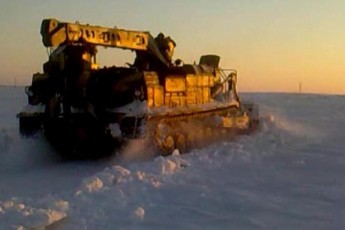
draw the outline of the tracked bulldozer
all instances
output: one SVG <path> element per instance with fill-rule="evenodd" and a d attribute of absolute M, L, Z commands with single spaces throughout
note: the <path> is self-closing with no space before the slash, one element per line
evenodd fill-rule
<path fill-rule="evenodd" d="M 49 59 L 43 66 L 43 73 L 34 73 L 31 85 L 25 88 L 29 104 L 18 114 L 20 131 L 23 135 L 29 135 L 39 130 L 43 132 L 47 140 L 63 154 L 72 157 L 96 157 L 117 147 L 126 145 L 128 141 L 135 139 L 146 139 L 157 149 L 159 154 L 168 155 L 175 149 L 185 152 L 192 148 L 235 135 L 253 131 L 258 125 L 258 107 L 254 104 L 241 102 L 236 90 L 237 72 L 231 69 L 223 69 L 219 67 L 220 57 L 216 55 L 202 55 L 198 64 L 185 64 L 179 59 L 173 62 L 173 54 L 176 44 L 174 40 L 161 33 L 154 37 L 148 32 L 62 22 L 55 19 L 44 19 L 41 25 L 42 44 L 49 50 Z M 135 51 L 135 60 L 126 67 L 107 66 L 101 68 L 97 62 L 97 47 L 111 47 Z"/>

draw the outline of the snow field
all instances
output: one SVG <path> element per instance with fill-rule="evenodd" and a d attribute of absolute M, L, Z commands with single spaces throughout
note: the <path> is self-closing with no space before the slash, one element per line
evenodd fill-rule
<path fill-rule="evenodd" d="M 120 156 L 105 162 L 59 162 L 54 156 L 54 152 L 39 135 L 33 139 L 21 138 L 17 132 L 17 121 L 13 116 L 20 108 L 19 104 L 26 105 L 21 93 L 18 89 L 0 88 L 0 94 L 5 100 L 1 101 L 0 120 L 0 229 L 27 229 L 49 225 L 48 229 L 227 229 L 341 229 L 345 227 L 345 182 L 342 176 L 345 172 L 344 118 L 345 104 L 344 96 L 278 94 L 243 94 L 244 98 L 259 103 L 261 115 L 264 119 L 261 130 L 250 136 L 241 136 L 230 142 L 221 142 L 202 149 L 196 149 L 185 155 L 179 155 L 177 150 L 172 156 L 142 161 L 131 161 L 138 155 L 150 156 L 150 151 L 144 144 L 135 143 Z"/>

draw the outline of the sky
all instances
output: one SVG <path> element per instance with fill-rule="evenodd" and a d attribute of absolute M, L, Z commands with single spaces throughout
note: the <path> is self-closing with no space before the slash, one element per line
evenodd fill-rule
<path fill-rule="evenodd" d="M 180 58 L 186 63 L 197 62 L 202 54 L 216 54 L 221 56 L 221 67 L 226 68 L 233 68 L 238 70 L 238 91 L 248 92 L 298 92 L 300 86 L 303 93 L 345 94 L 345 0 L 291 0 L 287 1 L 277 0 L 213 0 L 177 0 L 173 1 L 157 0 L 100 0 L 96 1 L 68 0 L 51 1 L 47 0 L 33 0 L 29 1 L 17 0 L 6 1 L 0 0 L 0 85 L 30 85 L 33 72 L 42 72 L 42 65 L 48 58 L 46 49 L 41 42 L 40 27 L 41 21 L 46 18 L 55 18 L 61 21 L 87 23 L 92 25 L 149 31 L 155 36 L 160 32 L 173 38 L 177 44 L 174 59 Z M 98 60 L 101 66 L 118 65 L 133 61 L 134 56 L 132 52 L 118 49 L 100 49 Z"/>

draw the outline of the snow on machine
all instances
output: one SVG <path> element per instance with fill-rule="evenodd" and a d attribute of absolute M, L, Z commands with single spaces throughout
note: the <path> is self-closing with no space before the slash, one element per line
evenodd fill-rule
<path fill-rule="evenodd" d="M 148 32 L 60 22 L 55 19 L 44 19 L 41 25 L 42 44 L 49 49 L 49 59 L 43 66 L 43 73 L 35 73 L 32 78 L 32 84 L 25 88 L 29 104 L 18 114 L 21 134 L 29 135 L 41 129 L 47 140 L 63 154 L 72 157 L 96 157 L 134 139 L 145 139 L 158 149 L 160 154 L 169 156 L 175 148 L 183 152 L 200 145 L 241 133 L 248 133 L 258 125 L 258 107 L 251 103 L 242 103 L 236 91 L 237 71 L 219 68 L 220 57 L 216 55 L 205 55 L 200 58 L 199 64 L 185 64 L 179 59 L 174 62 L 172 58 L 176 43 L 170 38 L 161 33 L 155 38 Z M 96 55 L 98 46 L 119 48 L 134 51 L 136 55 L 134 62 L 126 67 L 109 66 L 101 68 L 97 63 Z"/>

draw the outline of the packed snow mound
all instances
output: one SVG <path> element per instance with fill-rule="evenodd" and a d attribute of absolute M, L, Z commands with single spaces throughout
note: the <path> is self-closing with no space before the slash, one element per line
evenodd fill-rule
<path fill-rule="evenodd" d="M 137 219 L 142 221 L 143 219 L 144 221 L 145 211 L 142 207 L 138 207 L 135 211 L 134 213 L 136 218 L 139 218 Z"/>
<path fill-rule="evenodd" d="M 143 183 L 154 188 L 158 188 L 162 183 L 164 175 L 170 175 L 175 173 L 189 164 L 186 161 L 177 156 L 171 156 L 166 158 L 162 157 L 157 157 L 151 162 L 144 162 L 129 164 L 127 168 L 122 165 L 114 165 L 114 166 L 105 168 L 102 172 L 98 173 L 91 177 L 84 179 L 79 189 L 76 193 L 76 195 L 80 195 L 83 193 L 91 193 L 100 192 L 104 190 L 108 190 L 114 188 L 116 189 L 120 187 L 132 188 L 127 185 L 138 183 Z"/>
<path fill-rule="evenodd" d="M 0 217 L 1 229 L 14 229 L 18 230 L 31 229 L 41 229 L 54 223 L 66 217 L 67 215 L 66 213 L 69 207 L 69 203 L 65 201 L 61 200 L 55 200 L 47 202 L 47 201 L 40 207 L 35 207 L 30 205 L 29 202 L 22 202 L 17 199 L 13 199 L 6 201 L 0 201 Z M 37 200 L 34 204 L 37 205 Z"/>
<path fill-rule="evenodd" d="M 114 223 L 129 223 L 133 228 L 146 219 L 147 211 L 154 203 L 152 194 L 164 194 L 164 187 L 166 183 L 171 183 L 171 176 L 178 173 L 183 169 L 187 167 L 188 163 L 179 156 L 171 156 L 166 158 L 158 157 L 150 161 L 130 163 L 117 163 L 90 177 L 84 179 L 71 201 L 71 207 L 69 214 L 75 216 L 83 215 L 81 213 L 88 213 L 92 216 L 85 215 L 78 220 L 70 220 L 66 227 L 70 229 L 81 227 L 83 222 L 89 222 L 90 219 L 95 218 L 101 220 L 111 218 Z M 100 228 L 101 225 L 96 224 L 89 228 Z M 102 203 L 101 207 L 98 203 Z"/>
<path fill-rule="evenodd" d="M 93 177 L 85 179 L 83 184 L 84 184 L 86 191 L 91 192 L 99 190 L 103 188 L 103 184 L 102 180 L 101 180 L 97 177 Z"/>

